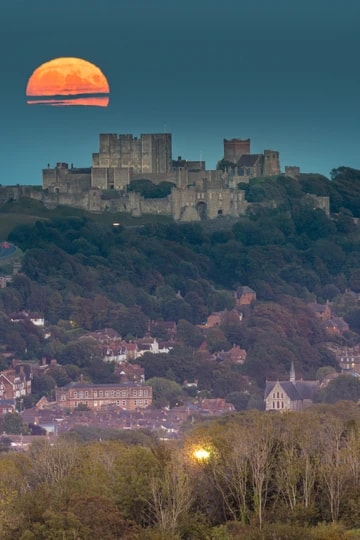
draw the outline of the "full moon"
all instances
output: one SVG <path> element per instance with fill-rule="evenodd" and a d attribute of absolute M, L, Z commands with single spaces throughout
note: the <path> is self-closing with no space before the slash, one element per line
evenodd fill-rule
<path fill-rule="evenodd" d="M 107 79 L 98 66 L 81 58 L 69 57 L 63 57 L 54 59 L 44 63 L 35 69 L 28 81 L 26 89 L 27 104 L 43 104 L 60 106 L 69 105 L 97 106 L 106 107 L 109 103 L 109 85 Z"/>

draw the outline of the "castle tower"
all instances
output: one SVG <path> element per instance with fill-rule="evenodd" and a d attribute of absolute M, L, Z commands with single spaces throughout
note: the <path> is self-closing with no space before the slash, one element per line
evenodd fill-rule
<path fill-rule="evenodd" d="M 280 175 L 280 166 L 279 153 L 278 151 L 268 150 L 264 150 L 264 165 L 263 176 L 276 176 Z"/>
<path fill-rule="evenodd" d="M 172 145 L 171 134 L 167 133 L 160 134 L 142 134 L 139 139 L 131 134 L 100 134 L 99 139 L 99 152 L 93 154 L 92 165 L 91 186 L 95 188 L 106 189 L 123 189 L 129 184 L 132 174 L 140 174 L 145 173 L 162 174 L 172 172 Z"/>
<path fill-rule="evenodd" d="M 296 381 L 295 370 L 294 363 L 292 360 L 291 364 L 290 373 L 290 382 L 295 383 Z"/>
<path fill-rule="evenodd" d="M 249 137 L 248 139 L 232 139 L 230 140 L 224 139 L 224 160 L 234 163 L 237 163 L 241 156 L 245 154 L 250 154 L 250 145 L 251 141 Z"/>

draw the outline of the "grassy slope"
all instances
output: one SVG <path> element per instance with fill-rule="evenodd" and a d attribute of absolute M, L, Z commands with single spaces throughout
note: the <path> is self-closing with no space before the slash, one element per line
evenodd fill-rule
<path fill-rule="evenodd" d="M 168 216 L 149 215 L 145 215 L 140 218 L 135 218 L 126 213 L 106 213 L 96 214 L 78 209 L 63 206 L 51 210 L 44 207 L 40 202 L 30 199 L 24 198 L 17 201 L 7 203 L 0 208 L 0 240 L 6 239 L 11 230 L 15 227 L 22 224 L 31 224 L 40 220 L 44 220 L 71 217 L 87 217 L 95 222 L 110 225 L 115 222 L 125 226 L 139 226 L 148 223 L 165 223 L 173 221 Z"/>

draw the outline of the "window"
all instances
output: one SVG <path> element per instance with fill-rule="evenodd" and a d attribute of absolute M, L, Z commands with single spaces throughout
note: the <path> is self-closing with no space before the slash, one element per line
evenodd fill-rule
<path fill-rule="evenodd" d="M 146 398 L 144 401 L 144 405 L 147 405 L 148 404 L 148 400 Z"/>
<path fill-rule="evenodd" d="M 122 400 L 122 406 L 124 406 L 125 408 L 126 404 L 126 400 Z"/>
<path fill-rule="evenodd" d="M 109 397 L 109 391 L 105 391 L 105 397 Z"/>
<path fill-rule="evenodd" d="M 140 406 L 144 405 L 143 404 L 143 400 L 142 399 L 138 400 L 139 407 Z"/>
<path fill-rule="evenodd" d="M 66 396 L 67 395 L 63 394 L 61 396 L 61 401 L 65 401 L 66 400 Z"/>
<path fill-rule="evenodd" d="M 134 402 L 134 406 L 138 405 L 137 404 L 137 400 L 135 398 Z"/>
<path fill-rule="evenodd" d="M 146 396 L 148 395 L 148 391 L 146 389 L 143 391 L 143 395 Z"/>
<path fill-rule="evenodd" d="M 143 391 L 141 390 L 139 390 L 139 396 L 141 397 L 143 395 Z"/>
<path fill-rule="evenodd" d="M 111 391 L 111 397 L 114 397 L 115 395 L 115 391 L 113 391 L 115 390 Z"/>
<path fill-rule="evenodd" d="M 99 397 L 103 397 L 103 391 L 99 391 Z"/>
<path fill-rule="evenodd" d="M 116 392 L 116 397 L 119 397 L 120 396 L 120 392 L 118 389 Z"/>
<path fill-rule="evenodd" d="M 137 391 L 135 390 L 133 390 L 133 396 L 136 397 L 137 395 Z"/>
<path fill-rule="evenodd" d="M 279 392 L 277 392 L 277 397 L 279 400 L 280 395 L 279 397 Z"/>
<path fill-rule="evenodd" d="M 273 392 L 273 396 L 272 396 L 275 400 L 275 392 Z"/>
<path fill-rule="evenodd" d="M 79 391 L 79 397 L 80 399 L 84 397 L 84 392 L 83 391 Z"/>
<path fill-rule="evenodd" d="M 116 400 L 116 405 L 119 406 L 120 404 L 120 400 Z"/>
<path fill-rule="evenodd" d="M 93 395 L 95 399 L 96 397 L 97 399 L 97 391 L 94 391 Z"/>
<path fill-rule="evenodd" d="M 88 391 L 85 391 L 85 398 L 88 397 Z"/>
<path fill-rule="evenodd" d="M 73 397 L 73 398 L 77 398 L 78 396 L 78 392 L 75 392 L 74 390 Z"/>

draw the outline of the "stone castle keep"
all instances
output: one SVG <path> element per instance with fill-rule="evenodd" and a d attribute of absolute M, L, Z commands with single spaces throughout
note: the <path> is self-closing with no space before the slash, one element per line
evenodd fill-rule
<path fill-rule="evenodd" d="M 265 150 L 263 154 L 250 154 L 250 139 L 224 139 L 224 170 L 207 170 L 204 161 L 186 161 L 179 156 L 177 160 L 172 159 L 172 136 L 168 133 L 161 134 L 143 134 L 138 138 L 130 134 L 99 134 L 99 152 L 92 155 L 92 165 L 88 168 L 76 168 L 60 162 L 53 168 L 44 169 L 42 175 L 42 191 L 31 195 L 41 200 L 48 207 L 63 205 L 75 207 L 94 212 L 126 212 L 138 217 L 145 213 L 167 215 L 178 221 L 198 221 L 202 219 L 213 219 L 221 215 L 237 217 L 245 214 L 248 204 L 245 198 L 245 191 L 238 189 L 238 183 L 247 183 L 250 178 L 281 175 L 279 152 L 272 150 Z M 128 187 L 133 180 L 149 180 L 155 184 L 165 181 L 174 184 L 168 197 L 153 199 L 145 198 L 135 191 L 129 191 Z M 296 177 L 300 172 L 297 167 L 286 167 L 285 173 Z"/>

